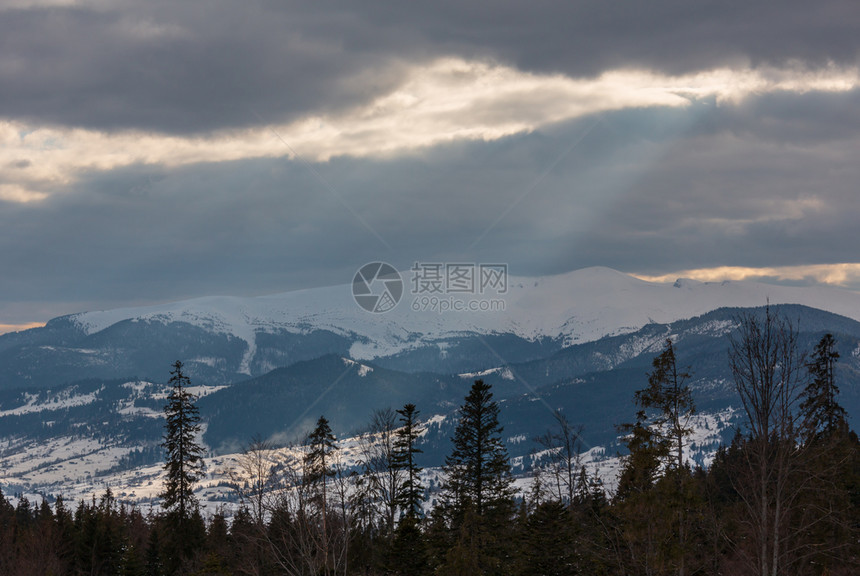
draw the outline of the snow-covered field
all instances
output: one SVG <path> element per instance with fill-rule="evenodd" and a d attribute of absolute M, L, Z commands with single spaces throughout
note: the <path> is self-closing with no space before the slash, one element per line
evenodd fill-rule
<path fill-rule="evenodd" d="M 62 495 L 66 502 L 97 499 L 109 488 L 118 500 L 141 507 L 159 507 L 158 496 L 163 487 L 164 472 L 160 463 L 121 471 L 116 468 L 120 461 L 137 447 L 119 445 L 93 438 L 59 437 L 43 443 L 23 442 L 7 438 L 0 442 L 0 485 L 4 486 L 5 495 L 15 501 L 18 494 L 24 494 L 32 501 L 39 502 L 41 498 Z M 198 484 L 196 493 L 206 512 L 210 514 L 220 511 L 230 516 L 237 505 L 237 497 L 230 485 L 233 478 L 243 479 L 239 453 L 206 456 L 206 474 Z M 734 412 L 729 409 L 719 413 L 695 415 L 690 423 L 694 431 L 684 455 L 691 461 L 709 464 L 720 442 L 720 433 L 731 424 Z M 624 460 L 603 446 L 595 446 L 581 453 L 581 463 L 592 477 L 598 477 L 610 495 L 614 490 Z M 511 459 L 517 489 L 523 496 L 531 492 L 533 464 L 546 455 L 546 449 Z M 358 437 L 339 439 L 338 460 L 344 469 L 358 468 L 362 457 L 362 442 Z M 422 474 L 425 486 L 433 486 L 427 502 L 432 505 L 444 477 L 441 469 L 429 467 Z M 289 462 L 301 457 L 300 449 L 288 447 L 275 449 L 269 456 L 272 462 Z M 436 415 L 424 421 L 426 431 L 445 422 L 446 416 Z M 527 442 L 526 437 L 518 438 L 512 442 Z"/>

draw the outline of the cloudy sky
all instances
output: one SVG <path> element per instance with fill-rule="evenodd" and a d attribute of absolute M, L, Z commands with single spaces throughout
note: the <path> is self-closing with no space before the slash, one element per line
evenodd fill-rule
<path fill-rule="evenodd" d="M 826 283 L 860 290 L 860 9 L 853 0 L 585 2 L 368 1 L 158 0 L 0 0 L 0 332 L 40 322 L 61 314 L 217 294 L 253 295 L 348 282 L 361 264 L 382 259 L 406 270 L 413 262 L 508 262 L 512 274 L 541 276 L 599 264 L 654 280 L 752 278 L 796 284 Z"/>

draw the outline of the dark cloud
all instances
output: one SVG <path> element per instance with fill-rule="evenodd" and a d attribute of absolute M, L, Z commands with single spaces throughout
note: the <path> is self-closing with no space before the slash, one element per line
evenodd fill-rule
<path fill-rule="evenodd" d="M 373 26 L 352 28 L 334 13 L 324 22 L 319 22 L 321 14 L 308 14 L 300 6 L 289 12 L 270 11 L 259 3 L 207 2 L 141 3 L 138 8 L 118 13 L 70 8 L 3 12 L 0 26 L 0 109 L 3 115 L 35 122 L 105 129 L 127 128 L 175 133 L 207 131 L 288 120 L 311 109 L 320 112 L 357 103 L 391 87 L 398 77 L 394 57 L 370 50 L 352 50 L 344 42 L 345 34 L 371 34 Z"/>
<path fill-rule="evenodd" d="M 311 111 L 323 112 L 351 106 L 388 91 L 401 80 L 405 64 L 443 56 L 492 59 L 528 70 L 589 76 L 609 69 L 639 67 L 678 74 L 738 63 L 782 65 L 793 58 L 816 66 L 828 62 L 857 64 L 860 14 L 852 0 L 690 3 L 679 0 L 621 4 L 594 0 L 586 2 L 468 2 L 448 0 L 430 3 L 376 2 L 229 2 L 225 0 L 146 1 L 123 7 L 122 12 L 58 7 L 4 11 L 0 23 L 0 114 L 29 121 L 105 129 L 131 128 L 179 133 L 198 132 L 285 121 Z"/>
<path fill-rule="evenodd" d="M 564 72 L 575 76 L 596 74 L 611 68 L 643 67 L 673 73 L 683 73 L 749 60 L 751 64 L 781 64 L 793 59 L 820 64 L 828 62 L 857 62 L 859 42 L 856 33 L 860 15 L 851 0 L 841 0 L 812 3 L 796 0 L 784 2 L 741 1 L 691 3 L 680 0 L 620 3 L 597 0 L 572 2 L 542 0 L 526 3 L 511 1 L 486 3 L 445 0 L 394 9 L 391 1 L 362 6 L 377 21 L 416 30 L 416 35 L 459 53 L 465 50 L 511 62 L 524 69 Z"/>
<path fill-rule="evenodd" d="M 335 158 L 309 166 L 299 161 L 264 159 L 170 167 L 140 165 L 86 173 L 73 183 L 36 182 L 50 197 L 30 204 L 0 203 L 0 324 L 42 320 L 61 313 L 222 293 L 245 295 L 348 282 L 359 265 L 381 259 L 406 269 L 415 261 L 509 262 L 512 274 L 537 276 L 598 264 L 647 275 L 714 266 L 775 266 L 857 261 L 859 209 L 856 192 L 860 176 L 860 89 L 845 92 L 769 92 L 738 101 L 693 100 L 687 108 L 630 109 L 588 117 L 493 141 L 457 142 L 380 159 Z M 718 2 L 474 2 L 230 2 L 226 0 L 155 0 L 127 5 L 120 10 L 59 7 L 0 11 L 0 119 L 51 125 L 187 134 L 271 124 L 360 105 L 400 84 L 409 66 L 445 56 L 484 59 L 531 71 L 586 77 L 612 69 L 638 68 L 680 74 L 721 66 L 858 65 L 860 12 L 852 1 Z M 0 184 L 20 182 L 41 167 L 36 157 L 8 158 Z M 471 116 L 492 122 L 515 114 L 519 102 L 512 96 L 503 105 L 475 106 Z"/>
<path fill-rule="evenodd" d="M 820 95 L 808 94 L 790 105 L 769 107 L 770 114 L 749 113 L 762 103 L 749 100 L 729 113 L 724 105 L 701 103 L 684 109 L 630 110 L 582 119 L 491 142 L 458 142 L 387 160 L 339 158 L 312 166 L 281 159 L 250 160 L 174 168 L 139 166 L 89 174 L 70 189 L 39 204 L 5 204 L 0 212 L 0 266 L 15 273 L 0 276 L 0 320 L 7 323 L 34 319 L 23 315 L 37 309 L 57 314 L 116 303 L 169 300 L 209 294 L 261 294 L 317 285 L 347 283 L 360 264 L 382 259 L 406 269 L 415 261 L 509 262 L 513 275 L 548 274 L 596 264 L 649 275 L 712 266 L 771 266 L 856 261 L 860 207 L 856 199 L 860 137 L 847 138 L 851 128 L 843 126 L 831 139 L 792 137 L 798 123 L 812 122 Z M 743 130 L 713 120 L 734 115 L 745 118 Z M 846 121 L 860 135 L 860 118 L 848 117 Z"/>

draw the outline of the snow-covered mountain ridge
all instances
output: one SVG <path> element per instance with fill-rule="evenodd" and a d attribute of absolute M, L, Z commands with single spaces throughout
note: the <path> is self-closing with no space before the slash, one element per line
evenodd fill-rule
<path fill-rule="evenodd" d="M 315 288 L 262 297 L 207 297 L 161 305 L 79 313 L 69 318 L 88 334 L 95 334 L 123 320 L 160 323 L 185 322 L 212 332 L 234 336 L 248 343 L 243 364 L 245 373 L 255 354 L 257 334 L 284 330 L 298 335 L 315 330 L 327 330 L 353 340 L 349 355 L 357 359 L 371 359 L 390 355 L 428 343 L 471 334 L 513 334 L 529 340 L 545 337 L 563 339 L 565 345 L 596 340 L 605 336 L 632 332 L 649 323 L 666 323 L 703 314 L 721 307 L 751 307 L 764 305 L 768 300 L 773 304 L 792 303 L 801 304 L 860 320 L 860 293 L 826 287 L 790 287 L 748 281 L 707 283 L 681 278 L 673 284 L 647 282 L 609 268 L 593 267 L 554 276 L 509 278 L 507 293 L 491 296 L 504 302 L 503 311 L 433 311 L 415 310 L 411 303 L 416 297 L 407 290 L 397 307 L 386 313 L 370 313 L 359 307 L 353 299 L 350 285 Z"/>
<path fill-rule="evenodd" d="M 573 345 L 594 342 L 605 337 L 634 333 L 643 327 L 697 317 L 723 307 L 743 308 L 786 303 L 800 304 L 860 321 L 860 293 L 825 287 L 790 287 L 751 282 L 702 283 L 684 279 L 673 283 L 650 283 L 608 268 L 589 268 L 556 276 L 507 278 L 506 289 L 477 294 L 412 295 L 412 284 L 404 278 L 404 293 L 397 306 L 385 313 L 369 313 L 354 301 L 351 285 L 332 286 L 261 297 L 208 297 L 158 305 L 79 313 L 54 319 L 41 328 L 0 335 L 0 390 L 62 386 L 90 378 L 112 379 L 137 378 L 161 381 L 174 361 L 182 360 L 195 383 L 225 386 L 301 362 L 332 354 L 404 372 L 472 373 L 507 364 L 541 359 Z M 490 311 L 455 311 L 452 302 L 468 303 L 491 302 Z M 445 312 L 430 310 L 424 305 L 435 297 L 449 306 Z"/>

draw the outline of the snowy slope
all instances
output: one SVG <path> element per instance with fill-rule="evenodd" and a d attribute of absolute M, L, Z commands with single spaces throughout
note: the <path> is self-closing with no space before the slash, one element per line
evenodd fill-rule
<path fill-rule="evenodd" d="M 416 341 L 430 341 L 473 333 L 511 333 L 530 339 L 541 337 L 564 337 L 569 343 L 592 341 L 604 336 L 634 331 L 651 322 L 665 323 L 702 314 L 720 307 L 742 307 L 761 306 L 769 299 L 772 304 L 791 303 L 802 304 L 860 320 L 860 293 L 824 287 L 791 287 L 749 282 L 702 283 L 691 280 L 680 280 L 672 284 L 649 283 L 607 268 L 595 267 L 555 276 L 533 278 L 511 277 L 508 293 L 497 297 L 504 300 L 505 310 L 496 312 L 447 312 L 415 311 L 410 304 L 412 296 L 408 292 L 395 310 L 382 314 L 371 314 L 358 307 L 353 300 L 350 285 L 327 287 L 254 298 L 208 297 L 162 305 L 83 313 L 73 316 L 74 321 L 91 335 L 123 320 L 161 322 L 182 321 L 216 332 L 234 335 L 249 343 L 249 354 L 253 355 L 255 332 L 282 329 L 297 333 L 305 333 L 315 329 L 327 329 L 339 334 L 365 337 L 370 343 L 354 345 L 354 357 L 367 359 L 390 354 L 413 346 Z"/>
<path fill-rule="evenodd" d="M 256 352 L 256 333 L 283 330 L 295 333 L 325 330 L 358 339 L 349 351 L 355 359 L 369 359 L 389 355 L 435 341 L 471 334 L 514 334 L 531 340 L 540 337 L 561 338 L 568 344 L 592 341 L 602 337 L 634 331 L 651 322 L 666 323 L 703 314 L 720 307 L 748 307 L 786 303 L 802 304 L 860 320 L 860 293 L 825 287 L 790 287 L 751 282 L 703 283 L 691 280 L 679 280 L 673 284 L 647 282 L 608 268 L 594 267 L 559 275 L 533 278 L 510 277 L 507 294 L 491 296 L 504 301 L 504 311 L 482 312 L 413 310 L 413 295 L 409 293 L 408 273 L 402 273 L 406 292 L 398 306 L 387 313 L 373 314 L 358 307 L 352 298 L 351 285 L 326 287 L 255 298 L 209 297 L 162 305 L 83 313 L 72 316 L 73 321 L 91 335 L 123 320 L 168 323 L 174 321 L 187 322 L 214 332 L 235 335 L 249 344 L 242 364 L 245 372 Z"/>
<path fill-rule="evenodd" d="M 32 501 L 39 502 L 44 495 L 62 495 L 67 502 L 87 501 L 100 498 L 109 487 L 118 501 L 141 507 L 158 509 L 166 474 L 161 463 L 126 469 L 115 468 L 132 447 L 93 438 L 58 437 L 43 443 L 17 443 L 0 439 L 0 485 L 25 493 Z M 240 452 L 206 456 L 206 472 L 194 490 L 206 514 L 224 513 L 230 516 L 238 509 L 237 495 L 230 485 L 243 475 Z M 692 464 L 710 464 L 719 445 L 721 433 L 732 426 L 734 413 L 728 409 L 721 412 L 697 414 L 689 423 L 693 433 L 684 457 Z M 610 494 L 614 491 L 624 461 L 613 448 L 605 446 L 584 447 L 580 465 L 585 466 L 590 474 L 599 477 Z M 516 488 L 522 496 L 528 494 L 535 475 L 534 468 L 547 465 L 548 450 L 533 450 L 529 455 L 512 457 L 511 461 Z M 349 470 L 361 470 L 362 441 L 358 436 L 338 439 L 337 464 Z M 430 491 L 428 505 L 436 500 L 444 474 L 440 466 L 427 466 L 422 473 L 423 484 L 436 486 Z M 294 445 L 274 449 L 267 455 L 271 462 L 289 463 L 301 458 L 303 452 Z M 443 415 L 435 415 L 424 422 L 423 436 L 439 434 L 438 426 L 447 418 Z M 510 439 L 506 442 L 527 442 L 535 448 L 541 448 L 526 438 Z"/>

